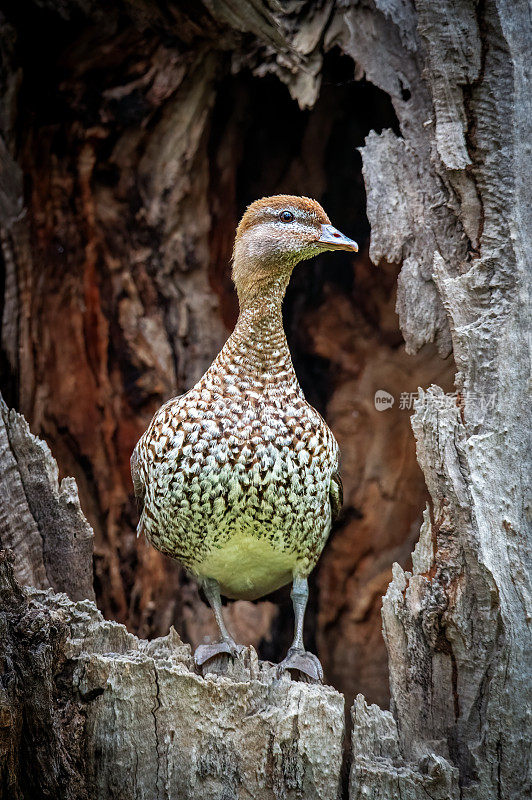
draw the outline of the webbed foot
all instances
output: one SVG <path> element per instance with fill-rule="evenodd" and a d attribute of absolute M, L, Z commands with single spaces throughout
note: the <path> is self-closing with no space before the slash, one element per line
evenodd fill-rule
<path fill-rule="evenodd" d="M 323 683 L 323 669 L 319 660 L 315 655 L 302 649 L 290 648 L 286 657 L 278 666 L 278 675 L 280 676 L 284 670 L 296 670 L 306 676 L 312 682 Z"/>
<path fill-rule="evenodd" d="M 218 642 L 209 644 L 202 644 L 197 647 L 194 653 L 194 662 L 198 667 L 210 660 L 221 654 L 227 654 L 234 658 L 244 649 L 244 646 L 236 644 L 233 640 L 223 640 Z"/>

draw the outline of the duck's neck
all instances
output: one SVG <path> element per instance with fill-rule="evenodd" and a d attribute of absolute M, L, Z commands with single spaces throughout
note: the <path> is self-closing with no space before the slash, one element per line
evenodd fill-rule
<path fill-rule="evenodd" d="M 283 326 L 282 313 L 282 304 L 289 279 L 289 274 L 262 287 L 257 291 L 246 296 L 240 296 L 240 313 L 235 328 L 218 357 L 227 371 L 242 376 L 245 381 L 248 377 L 259 384 L 280 383 L 298 386 Z"/>

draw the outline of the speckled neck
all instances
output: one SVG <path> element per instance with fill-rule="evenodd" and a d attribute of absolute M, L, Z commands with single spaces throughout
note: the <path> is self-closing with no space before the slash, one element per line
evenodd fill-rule
<path fill-rule="evenodd" d="M 214 364 L 225 371 L 239 376 L 244 379 L 248 378 L 260 388 L 268 385 L 281 383 L 299 387 L 294 370 L 283 326 L 282 313 L 282 303 L 290 275 L 279 278 L 261 289 L 248 299 L 241 300 L 241 310 L 234 330 L 219 355 Z"/>

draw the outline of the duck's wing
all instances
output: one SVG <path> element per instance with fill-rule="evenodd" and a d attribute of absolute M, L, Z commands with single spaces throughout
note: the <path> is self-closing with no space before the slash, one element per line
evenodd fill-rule
<path fill-rule="evenodd" d="M 143 517 L 144 501 L 146 490 L 140 465 L 140 459 L 137 442 L 130 459 L 130 464 L 132 480 L 137 504 L 137 508 L 139 515 L 139 521 L 137 527 L 137 537 L 143 533 Z"/>
<path fill-rule="evenodd" d="M 343 484 L 339 472 L 334 472 L 331 477 L 331 480 L 329 493 L 331 505 L 332 517 L 333 522 L 339 518 L 343 503 Z"/>
<path fill-rule="evenodd" d="M 134 449 L 130 459 L 130 463 L 131 473 L 134 491 L 137 502 L 139 514 L 142 512 L 143 508 L 145 493 L 145 486 L 142 477 L 139 461 L 138 444 L 137 444 Z"/>
<path fill-rule="evenodd" d="M 130 467 L 134 491 L 137 503 L 137 506 L 140 519 L 137 528 L 137 536 L 143 531 L 143 513 L 146 490 L 145 479 L 146 481 L 146 464 L 142 465 L 142 461 L 141 444 L 148 438 L 148 442 L 153 432 L 153 426 L 159 416 L 169 410 L 172 405 L 181 400 L 184 395 L 180 395 L 171 399 L 164 404 L 154 416 L 147 430 L 139 440 L 133 451 L 130 460 Z"/>

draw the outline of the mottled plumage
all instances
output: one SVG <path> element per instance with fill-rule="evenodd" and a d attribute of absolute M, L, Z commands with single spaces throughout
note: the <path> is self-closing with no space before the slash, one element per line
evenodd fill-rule
<path fill-rule="evenodd" d="M 239 226 L 235 244 L 233 274 L 242 306 L 236 328 L 211 366 L 194 387 L 182 396 L 170 400 L 158 411 L 134 450 L 131 462 L 134 489 L 142 509 L 139 528 L 156 548 L 178 560 L 201 581 L 217 586 L 227 597 L 255 599 L 297 578 L 304 580 L 315 566 L 329 533 L 332 519 L 341 507 L 341 483 L 338 473 L 338 447 L 332 433 L 318 412 L 306 402 L 294 371 L 282 324 L 281 304 L 294 264 L 324 249 L 355 249 L 355 245 L 333 229 L 321 206 L 306 198 L 280 196 L 259 201 L 250 207 Z M 279 214 L 292 215 L 293 220 L 283 219 Z"/>

